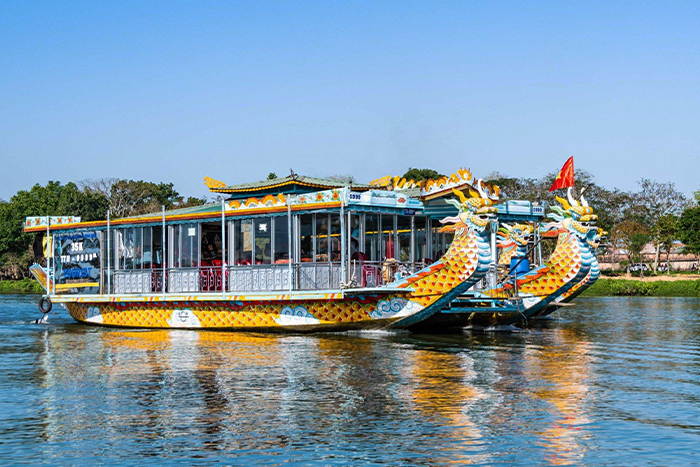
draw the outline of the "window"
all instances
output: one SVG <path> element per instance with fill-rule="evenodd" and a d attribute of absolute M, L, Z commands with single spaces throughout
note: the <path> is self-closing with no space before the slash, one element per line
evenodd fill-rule
<path fill-rule="evenodd" d="M 222 254 L 221 223 L 205 223 L 201 225 L 202 232 L 201 239 L 201 255 L 202 265 L 208 266 L 222 260 Z"/>
<path fill-rule="evenodd" d="M 315 214 L 315 261 L 329 261 L 329 219 L 327 214 Z"/>
<path fill-rule="evenodd" d="M 315 245 L 314 238 L 314 214 L 306 214 L 297 216 L 299 228 L 300 252 L 300 262 L 312 262 L 315 256 L 314 245 Z"/>
<path fill-rule="evenodd" d="M 234 221 L 234 233 L 233 231 L 235 249 L 234 252 L 234 264 L 239 265 L 248 265 L 252 264 L 252 249 L 253 241 L 252 220 L 248 219 Z"/>
<path fill-rule="evenodd" d="M 339 214 L 329 214 L 330 224 L 330 229 L 328 242 L 329 246 L 329 258 L 333 261 L 341 261 L 341 222 Z"/>
<path fill-rule="evenodd" d="M 175 242 L 174 249 L 174 266 L 182 268 L 193 267 L 198 267 L 199 263 L 200 225 L 193 223 L 174 225 L 173 228 Z"/>
<path fill-rule="evenodd" d="M 398 250 L 398 259 L 405 262 L 411 260 L 411 245 L 412 227 L 411 216 L 397 216 L 397 228 Z"/>
<path fill-rule="evenodd" d="M 272 218 L 259 218 L 253 220 L 253 224 L 255 248 L 255 264 L 267 264 L 271 263 L 272 255 Z"/>
<path fill-rule="evenodd" d="M 369 257 L 370 261 L 379 261 L 381 258 L 381 254 L 379 246 L 380 245 L 379 226 L 379 214 L 365 214 L 365 240 L 364 251 Z"/>
<path fill-rule="evenodd" d="M 349 217 L 350 245 L 349 243 L 350 253 L 350 257 L 352 260 L 353 256 L 358 257 L 364 251 L 361 247 L 361 243 L 362 215 L 353 213 Z"/>
<path fill-rule="evenodd" d="M 137 269 L 149 269 L 152 267 L 153 257 L 152 232 L 151 227 L 146 227 L 142 228 L 139 228 L 141 240 L 140 245 L 141 254 L 136 259 Z"/>
<path fill-rule="evenodd" d="M 276 217 L 273 219 L 274 231 L 274 239 L 273 243 L 274 249 L 274 255 L 273 262 L 278 264 L 283 263 L 288 263 L 290 259 L 288 228 L 288 217 Z"/>
<path fill-rule="evenodd" d="M 395 234 L 396 216 L 384 214 L 380 218 L 380 227 L 382 235 L 382 240 L 381 244 L 382 250 L 382 259 L 393 259 L 396 255 L 396 243 Z"/>
<path fill-rule="evenodd" d="M 415 234 L 415 250 L 414 261 L 420 261 L 428 257 L 428 254 L 426 250 L 426 218 L 421 216 L 414 216 Z"/>

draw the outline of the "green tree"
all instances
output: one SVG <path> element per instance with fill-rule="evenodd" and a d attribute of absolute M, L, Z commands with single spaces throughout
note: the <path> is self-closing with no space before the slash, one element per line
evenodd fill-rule
<path fill-rule="evenodd" d="M 267 177 L 267 180 L 272 180 L 278 178 L 276 173 L 274 172 L 270 172 Z"/>
<path fill-rule="evenodd" d="M 648 229 L 643 225 L 633 220 L 623 220 L 614 227 L 610 234 L 611 243 L 616 248 L 622 249 L 623 253 L 627 258 L 627 273 L 630 273 L 629 265 L 638 258 L 644 246 L 649 241 Z"/>
<path fill-rule="evenodd" d="M 125 217 L 161 211 L 161 206 L 165 206 L 166 210 L 180 207 L 183 203 L 183 199 L 175 189 L 172 183 L 157 183 L 143 181 L 125 180 L 118 180 L 109 186 L 109 208 L 113 217 Z"/>
<path fill-rule="evenodd" d="M 575 192 L 579 194 L 585 189 L 584 196 L 598 216 L 598 225 L 607 231 L 611 231 L 615 225 L 626 218 L 635 202 L 633 194 L 616 189 L 609 190 L 596 184 L 592 174 L 584 170 L 575 170 L 576 188 Z M 501 201 L 512 199 L 527 200 L 533 202 L 546 202 L 550 204 L 554 203 L 554 195 L 565 197 L 564 191 L 559 191 L 553 194 L 548 191 L 557 176 L 557 172 L 551 172 L 539 179 L 525 178 L 514 178 L 494 171 L 486 177 L 486 182 L 499 186 L 501 191 Z"/>
<path fill-rule="evenodd" d="M 124 217 L 161 211 L 162 205 L 167 209 L 181 208 L 205 204 L 207 199 L 194 197 L 189 197 L 185 200 L 174 188 L 172 183 L 156 183 L 144 181 L 124 180 L 113 178 L 105 178 L 94 180 L 85 180 L 80 183 L 84 191 L 98 194 L 108 200 L 108 207 L 112 217 Z M 105 219 L 106 214 L 100 218 Z"/>
<path fill-rule="evenodd" d="M 500 189 L 500 198 L 502 202 L 510 199 L 519 200 L 525 200 L 535 202 L 544 200 L 546 196 L 540 180 L 525 178 L 513 178 L 498 172 L 494 172 L 486 176 L 485 181 L 492 185 L 497 185 Z"/>
<path fill-rule="evenodd" d="M 432 169 L 421 169 L 413 168 L 409 167 L 408 171 L 401 177 L 407 180 L 422 181 L 432 179 L 437 179 L 445 176 Z"/>
<path fill-rule="evenodd" d="M 62 186 L 59 182 L 49 181 L 45 187 L 37 184 L 29 190 L 22 190 L 18 192 L 7 202 L 0 204 L 0 263 L 6 275 L 9 269 L 11 277 L 26 276 L 27 268 L 33 259 L 31 248 L 35 234 L 24 234 L 23 227 L 25 218 L 31 216 L 45 216 L 50 215 L 63 216 L 68 215 L 79 216 L 87 222 L 104 218 L 107 207 L 107 200 L 98 193 L 81 190 L 73 182 Z"/>
<path fill-rule="evenodd" d="M 649 226 L 655 226 L 661 217 L 668 215 L 679 215 L 688 204 L 688 202 L 684 194 L 677 190 L 674 183 L 670 182 L 662 183 L 643 178 L 639 183 L 640 187 L 640 191 L 634 196 L 638 201 L 638 210 L 636 213 L 642 223 Z M 661 231 L 656 228 L 652 228 L 651 233 L 653 242 L 655 249 L 655 256 L 653 269 L 657 272 L 660 255 L 661 240 Z"/>
<path fill-rule="evenodd" d="M 677 222 L 677 236 L 684 244 L 686 250 L 692 254 L 700 255 L 700 207 L 695 207 L 684 210 Z"/>
<path fill-rule="evenodd" d="M 678 217 L 672 214 L 667 214 L 658 218 L 652 229 L 652 237 L 657 240 L 660 247 L 657 252 L 661 249 L 665 250 L 666 254 L 667 274 L 671 272 L 670 254 L 676 235 Z"/>

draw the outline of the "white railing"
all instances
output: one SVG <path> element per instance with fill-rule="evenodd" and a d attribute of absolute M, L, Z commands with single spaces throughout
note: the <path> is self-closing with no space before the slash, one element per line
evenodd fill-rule
<path fill-rule="evenodd" d="M 210 293 L 222 293 L 225 278 L 225 289 L 229 292 L 253 292 L 303 290 L 333 290 L 348 286 L 353 287 L 378 287 L 410 275 L 424 267 L 425 263 L 400 262 L 391 260 L 379 262 L 361 261 L 352 260 L 348 266 L 348 285 L 343 284 L 343 271 L 341 262 L 316 262 L 302 263 L 284 264 L 237 265 L 224 268 L 220 266 L 210 266 L 195 268 L 157 268 L 137 270 L 113 270 L 111 279 L 112 291 L 104 291 L 113 294 L 187 293 L 197 292 Z M 162 288 L 165 279 L 166 291 Z"/>
<path fill-rule="evenodd" d="M 227 287 L 230 292 L 252 292 L 273 291 L 290 290 L 290 272 L 288 264 L 267 264 L 263 265 L 231 266 L 227 270 Z"/>
<path fill-rule="evenodd" d="M 404 262 L 392 260 L 378 261 L 366 261 L 352 260 L 350 264 L 350 282 L 359 287 L 378 287 L 404 278 L 424 268 L 429 263 L 423 262 Z"/>

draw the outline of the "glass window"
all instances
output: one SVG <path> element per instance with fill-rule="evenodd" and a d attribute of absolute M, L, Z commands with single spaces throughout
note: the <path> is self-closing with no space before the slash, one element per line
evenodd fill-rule
<path fill-rule="evenodd" d="M 326 214 L 315 214 L 316 219 L 315 224 L 316 229 L 315 230 L 315 261 L 329 261 L 329 216 Z"/>
<path fill-rule="evenodd" d="M 380 244 L 379 227 L 379 214 L 365 214 L 365 238 L 364 253 L 368 256 L 370 261 L 379 261 L 381 256 L 379 245 Z"/>
<path fill-rule="evenodd" d="M 411 233 L 412 229 L 411 227 L 412 221 L 411 223 L 412 216 L 397 216 L 397 234 L 399 255 L 398 256 L 399 261 L 410 261 L 411 257 L 410 253 L 411 243 Z"/>
<path fill-rule="evenodd" d="M 136 255 L 137 269 L 147 269 L 152 267 L 152 231 L 151 227 L 137 228 L 137 239 L 138 237 L 141 243 L 137 246 L 140 251 L 140 253 Z"/>
<path fill-rule="evenodd" d="M 201 225 L 202 232 L 201 247 L 201 259 L 203 265 L 213 265 L 222 260 L 221 223 L 206 223 Z"/>
<path fill-rule="evenodd" d="M 267 264 L 271 263 L 272 255 L 272 231 L 271 218 L 257 218 L 259 219 L 254 219 L 253 224 L 255 243 L 255 264 Z"/>
<path fill-rule="evenodd" d="M 350 259 L 359 259 L 359 253 L 362 249 L 360 247 L 361 243 L 361 224 L 362 219 L 361 214 L 354 214 L 354 213 L 349 216 L 350 218 L 349 225 L 350 223 Z"/>
<path fill-rule="evenodd" d="M 441 225 L 438 221 L 433 220 L 431 223 L 431 230 L 433 243 L 432 247 L 433 257 L 432 259 L 436 261 L 444 254 L 443 246 L 443 234 L 439 232 Z"/>
<path fill-rule="evenodd" d="M 395 241 L 395 222 L 396 216 L 384 214 L 380 217 L 381 222 L 382 242 L 381 242 L 383 258 L 387 259 L 391 259 L 395 258 L 395 252 L 396 248 Z"/>
<path fill-rule="evenodd" d="M 306 214 L 298 216 L 299 228 L 300 254 L 300 262 L 309 262 L 313 261 L 315 255 L 314 248 L 315 243 L 314 240 L 314 214 Z"/>
<path fill-rule="evenodd" d="M 274 263 L 288 263 L 290 259 L 288 229 L 288 217 L 277 217 L 272 220 L 274 220 Z"/>
<path fill-rule="evenodd" d="M 162 246 L 163 238 L 162 234 L 164 229 L 160 226 L 152 227 L 152 264 L 154 268 L 159 268 L 163 267 L 163 244 Z"/>
<path fill-rule="evenodd" d="M 178 239 L 179 247 L 175 252 L 175 266 L 184 268 L 189 267 L 199 267 L 199 225 L 194 223 L 189 223 L 176 226 L 179 231 Z"/>
<path fill-rule="evenodd" d="M 134 265 L 134 228 L 126 228 L 121 231 L 116 231 L 117 237 L 116 241 L 117 255 L 119 259 L 119 269 L 133 269 Z"/>
<path fill-rule="evenodd" d="M 428 258 L 428 253 L 426 247 L 426 218 L 421 216 L 417 216 L 414 218 L 415 228 L 415 255 L 414 257 L 416 261 L 421 261 Z"/>
<path fill-rule="evenodd" d="M 234 259 L 234 264 L 239 265 L 248 265 L 252 264 L 252 247 L 253 241 L 252 220 L 248 219 L 234 221 L 234 242 L 235 246 Z"/>
<path fill-rule="evenodd" d="M 329 244 L 329 256 L 332 261 L 341 261 L 341 222 L 339 214 L 330 214 L 330 234 L 328 242 Z"/>

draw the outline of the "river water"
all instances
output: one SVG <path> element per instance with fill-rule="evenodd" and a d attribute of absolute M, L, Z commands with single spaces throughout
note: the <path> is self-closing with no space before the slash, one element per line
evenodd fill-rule
<path fill-rule="evenodd" d="M 431 335 L 380 333 L 281 335 L 180 331 L 133 331 L 90 327 L 74 323 L 62 308 L 46 325 L 29 324 L 39 316 L 35 296 L 0 296 L 0 465 L 309 465 L 700 465 L 700 299 L 588 298 L 542 322 L 520 331 Z"/>

